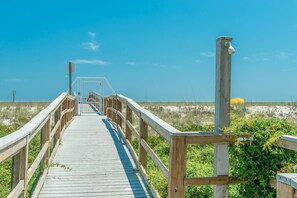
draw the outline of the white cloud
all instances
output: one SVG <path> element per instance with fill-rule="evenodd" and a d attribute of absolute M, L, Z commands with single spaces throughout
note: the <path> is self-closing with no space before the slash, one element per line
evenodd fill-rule
<path fill-rule="evenodd" d="M 96 33 L 92 32 L 88 32 L 88 34 L 90 38 L 90 42 L 86 42 L 82 43 L 83 48 L 87 50 L 97 51 L 97 50 L 100 46 L 95 39 L 96 37 Z"/>
<path fill-rule="evenodd" d="M 88 32 L 88 34 L 92 40 L 93 39 L 96 37 L 96 33 L 92 32 Z"/>
<path fill-rule="evenodd" d="M 83 45 L 84 49 L 95 51 L 101 46 L 95 42 L 88 42 L 86 43 L 81 44 Z"/>
<path fill-rule="evenodd" d="M 207 57 L 210 57 L 208 58 L 213 57 L 215 56 L 215 53 L 213 52 L 201 52 L 200 55 Z"/>
<path fill-rule="evenodd" d="M 108 65 L 109 63 L 105 61 L 99 60 L 90 60 L 82 59 L 79 59 L 71 61 L 74 62 L 76 64 L 88 64 L 99 65 L 103 65 L 101 66 L 105 65 Z"/>
<path fill-rule="evenodd" d="M 129 65 L 136 65 L 136 62 L 132 61 L 127 61 L 126 64 Z"/>
<path fill-rule="evenodd" d="M 19 83 L 23 82 L 23 80 L 18 78 L 12 78 L 8 79 L 5 79 L 4 82 L 11 83 Z"/>

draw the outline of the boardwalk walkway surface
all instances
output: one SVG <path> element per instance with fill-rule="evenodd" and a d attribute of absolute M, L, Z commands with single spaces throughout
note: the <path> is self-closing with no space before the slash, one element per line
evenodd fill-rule
<path fill-rule="evenodd" d="M 107 120 L 105 116 L 100 116 L 94 112 L 90 113 L 84 113 L 80 116 L 76 116 L 72 123 L 69 125 L 64 134 L 61 145 L 58 150 L 53 162 L 53 166 L 50 169 L 45 182 L 39 196 L 40 198 L 47 197 L 137 197 L 152 197 L 152 196 L 143 179 L 139 176 L 138 171 L 128 150 L 118 134 Z"/>

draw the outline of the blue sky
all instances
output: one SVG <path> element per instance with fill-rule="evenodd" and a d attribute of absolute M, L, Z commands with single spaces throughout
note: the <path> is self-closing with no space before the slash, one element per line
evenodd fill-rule
<path fill-rule="evenodd" d="M 217 37 L 225 35 L 232 36 L 236 52 L 232 57 L 232 97 L 241 97 L 249 101 L 297 101 L 297 11 L 297 1 L 289 0 L 285 1 L 263 0 L 237 1 L 233 0 L 219 1 L 160 0 L 92 1 L 18 1 L 13 0 L 0 2 L 0 101 L 11 99 L 11 90 L 17 90 L 17 100 L 38 101 L 51 100 L 67 89 L 68 78 L 65 67 L 68 60 L 72 60 L 77 62 L 74 76 L 103 76 L 107 77 L 117 92 L 139 101 L 214 101 L 215 67 L 215 41 Z"/>

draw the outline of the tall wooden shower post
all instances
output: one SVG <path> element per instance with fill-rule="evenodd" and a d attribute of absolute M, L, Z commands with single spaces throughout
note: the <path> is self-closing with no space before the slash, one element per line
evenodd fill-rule
<path fill-rule="evenodd" d="M 223 133 L 225 129 L 229 127 L 230 123 L 230 94 L 231 70 L 231 56 L 235 51 L 231 45 L 232 37 L 219 37 L 216 41 L 216 70 L 215 105 L 215 133 Z M 229 144 L 215 144 L 214 170 L 214 176 L 229 175 Z M 228 185 L 216 185 L 214 188 L 214 197 L 217 198 L 228 197 Z"/>

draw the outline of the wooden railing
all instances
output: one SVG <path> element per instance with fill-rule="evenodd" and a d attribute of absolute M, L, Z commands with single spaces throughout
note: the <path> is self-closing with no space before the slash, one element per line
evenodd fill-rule
<path fill-rule="evenodd" d="M 161 171 L 168 182 L 168 197 L 185 197 L 185 187 L 195 185 L 222 185 L 229 184 L 235 180 L 227 175 L 223 175 L 210 177 L 187 177 L 186 172 L 187 150 L 187 145 L 192 144 L 227 144 L 232 143 L 237 140 L 237 137 L 227 133 L 199 132 L 181 132 L 156 116 L 143 108 L 131 99 L 121 95 L 115 95 L 104 99 L 104 112 L 111 121 L 116 124 L 123 137 L 125 137 L 126 143 L 138 163 L 140 169 L 146 177 L 147 175 L 146 171 L 147 167 L 147 156 L 149 155 L 155 164 Z M 168 142 L 170 147 L 169 162 L 169 167 L 166 167 L 146 141 L 148 140 L 148 126 L 149 126 Z M 137 138 L 139 145 L 138 156 L 132 147 L 131 140 L 132 135 Z M 133 126 L 132 111 L 139 119 L 139 131 Z M 123 107 L 125 107 L 125 116 L 123 113 Z"/>
<path fill-rule="evenodd" d="M 26 196 L 28 183 L 39 166 L 42 173 L 36 186 L 32 197 L 37 197 L 45 180 L 45 177 L 48 171 L 48 166 L 52 161 L 59 146 L 63 133 L 72 120 L 74 115 L 75 98 L 65 93 L 63 93 L 57 98 L 47 107 L 20 129 L 15 132 L 1 138 L 0 139 L 0 165 L 12 157 L 13 164 L 11 173 L 12 175 L 12 179 L 11 183 L 12 189 L 8 197 L 18 197 L 23 192 L 25 198 Z M 41 148 L 33 163 L 28 167 L 29 142 L 39 133 L 40 133 Z M 53 148 L 51 152 L 51 146 L 53 143 Z"/>
<path fill-rule="evenodd" d="M 98 111 L 102 111 L 101 107 L 102 107 L 103 104 L 101 104 L 103 99 L 102 97 L 95 92 L 91 92 L 88 94 L 87 101 L 87 102 L 93 105 L 93 107 L 95 107 Z"/>

